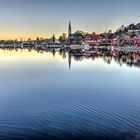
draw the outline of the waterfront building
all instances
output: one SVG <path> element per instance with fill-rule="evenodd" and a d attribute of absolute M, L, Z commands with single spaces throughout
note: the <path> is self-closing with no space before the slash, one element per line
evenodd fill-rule
<path fill-rule="evenodd" d="M 20 47 L 23 48 L 29 48 L 30 44 L 31 43 L 27 41 L 23 41 L 22 43 L 21 41 Z"/>
<path fill-rule="evenodd" d="M 57 40 L 53 34 L 53 37 L 49 39 L 46 39 L 45 43 L 46 41 L 46 48 L 53 49 L 54 49 L 62 48 L 62 44 L 61 43 L 58 39 Z"/>
<path fill-rule="evenodd" d="M 97 45 L 99 40 L 101 39 L 101 36 L 96 34 L 86 34 L 83 40 L 82 41 L 83 43 L 91 45 Z"/>

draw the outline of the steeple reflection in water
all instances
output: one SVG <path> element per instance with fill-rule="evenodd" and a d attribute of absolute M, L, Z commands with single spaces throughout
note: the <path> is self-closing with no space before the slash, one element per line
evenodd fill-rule
<path fill-rule="evenodd" d="M 2 49 L 0 50 L 10 51 L 14 51 L 21 52 L 21 53 L 26 50 L 29 52 L 37 51 L 38 53 L 43 54 L 48 53 L 46 52 L 52 53 L 53 57 L 55 58 L 56 53 L 64 59 L 68 59 L 68 63 L 69 69 L 73 66 L 71 66 L 72 60 L 75 61 L 81 61 L 86 60 L 90 59 L 88 60 L 93 60 L 93 61 L 100 58 L 101 59 L 106 63 L 109 64 L 111 64 L 112 61 L 115 61 L 118 65 L 122 66 L 124 64 L 130 67 L 134 67 L 133 66 L 140 68 L 140 54 L 138 53 L 134 53 L 136 52 L 125 54 L 121 52 L 115 52 L 113 55 L 111 51 L 100 51 L 100 53 L 98 54 L 94 54 L 89 56 L 79 55 L 81 56 L 74 54 L 68 53 L 67 51 L 63 50 L 50 50 L 44 51 L 46 50 L 42 50 L 36 49 L 38 50 L 30 49 L 12 49 L 8 48 L 10 49 Z"/>

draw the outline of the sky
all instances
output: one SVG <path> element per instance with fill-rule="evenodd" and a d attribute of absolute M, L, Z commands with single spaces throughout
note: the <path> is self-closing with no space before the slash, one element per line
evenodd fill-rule
<path fill-rule="evenodd" d="M 68 27 L 68 22 L 71 21 L 72 27 L 72 31 L 80 30 L 91 33 L 94 32 L 100 33 L 110 29 L 114 31 L 123 24 L 124 25 L 128 25 L 131 23 L 140 23 L 140 10 L 139 6 L 140 4 L 140 0 L 0 0 L 0 39 L 21 39 L 19 38 L 25 39 L 29 38 L 29 37 L 33 39 L 37 37 L 42 37 L 46 38 L 51 37 L 54 33 L 57 37 L 63 33 L 67 33 Z"/>

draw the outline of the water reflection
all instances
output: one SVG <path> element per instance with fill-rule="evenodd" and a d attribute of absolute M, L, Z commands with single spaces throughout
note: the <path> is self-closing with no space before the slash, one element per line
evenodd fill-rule
<path fill-rule="evenodd" d="M 47 51 L 36 49 L 38 50 L 30 49 L 13 49 L 10 48 L 6 49 L 0 49 L 3 50 L 11 52 L 10 51 L 22 52 L 26 50 L 28 50 L 28 52 L 35 52 L 35 51 L 39 54 L 51 53 L 54 58 L 55 58 L 56 54 L 56 53 L 64 59 L 68 59 L 68 62 L 69 70 L 72 66 L 72 60 L 77 61 L 82 61 L 86 59 L 86 60 L 88 59 L 94 61 L 97 59 L 102 59 L 105 63 L 110 64 L 111 64 L 112 60 L 113 62 L 115 61 L 119 66 L 123 66 L 124 64 L 128 66 L 129 67 L 135 67 L 140 68 L 140 54 L 135 52 L 126 54 L 121 52 L 104 51 L 100 51 L 96 54 L 94 54 L 89 56 L 79 55 L 81 56 L 69 53 L 65 50 L 47 50 Z"/>
<path fill-rule="evenodd" d="M 117 140 L 121 139 L 124 140 L 139 139 L 140 129 L 140 93 L 139 95 L 140 87 L 136 84 L 140 82 L 139 68 L 137 72 L 136 70 L 131 68 L 127 74 L 125 70 L 128 67 L 139 67 L 139 54 L 135 53 L 129 54 L 123 54 L 118 52 L 100 51 L 98 53 L 91 56 L 79 56 L 69 53 L 64 50 L 50 50 L 46 51 L 42 50 L 24 49 L 8 50 L 0 50 L 0 98 L 0 139 L 4 140 L 27 139 L 80 139 L 84 140 L 88 139 L 95 140 L 93 139 L 106 140 L 104 139 Z M 120 66 L 125 65 L 124 69 L 121 70 Z M 80 68 L 76 69 L 78 64 Z M 108 69 L 104 69 L 107 65 Z"/>
<path fill-rule="evenodd" d="M 139 68 L 140 66 L 140 54 L 138 53 L 131 53 L 125 54 L 121 52 L 116 52 L 112 53 L 111 51 L 105 51 L 107 52 L 101 51 L 97 54 L 94 54 L 90 56 L 78 56 L 68 53 L 68 60 L 69 68 L 71 68 L 72 58 L 76 61 L 83 61 L 85 59 L 90 59 L 94 61 L 95 60 L 99 58 L 103 60 L 105 63 L 110 64 L 111 64 L 112 61 L 114 61 L 121 66 L 124 64 L 125 64 L 130 67 L 133 67 L 134 66 Z M 61 55 L 63 59 L 65 59 L 67 55 L 65 54 L 68 52 L 64 51 L 59 51 L 59 55 Z M 53 51 L 53 54 L 55 57 L 54 53 L 55 55 L 56 51 Z"/>

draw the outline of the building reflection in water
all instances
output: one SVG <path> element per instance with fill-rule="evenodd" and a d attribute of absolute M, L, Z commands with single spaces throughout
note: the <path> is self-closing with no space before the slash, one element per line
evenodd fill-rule
<path fill-rule="evenodd" d="M 90 59 L 90 60 L 94 61 L 99 58 L 103 60 L 105 63 L 110 64 L 111 64 L 112 61 L 115 61 L 119 66 L 123 66 L 121 65 L 125 64 L 130 67 L 134 67 L 133 66 L 140 68 L 140 53 L 133 52 L 129 53 L 115 52 L 112 53 L 111 51 L 101 51 L 97 54 L 94 54 L 89 56 L 79 55 L 81 56 L 77 55 L 68 53 L 66 50 L 44 50 L 36 49 L 38 50 L 33 49 L 25 49 L 27 50 L 30 52 L 35 51 L 38 53 L 42 54 L 47 53 L 47 52 L 52 53 L 52 54 L 55 59 L 56 53 L 64 59 L 68 59 L 68 65 L 70 70 L 72 66 L 72 60 L 77 61 L 82 61 L 86 59 Z M 13 51 L 13 50 L 18 52 L 19 50 L 22 53 L 23 50 L 26 50 L 24 49 L 16 49 L 6 48 L 8 49 L 3 49 L 1 50 L 9 51 Z"/>
<path fill-rule="evenodd" d="M 120 66 L 122 66 L 124 64 L 130 67 L 134 67 L 132 66 L 140 68 L 140 54 L 138 53 L 133 53 L 135 52 L 126 54 L 119 52 L 115 52 L 117 53 L 112 55 L 109 51 L 105 53 L 103 51 L 102 54 L 96 55 L 98 54 L 95 54 L 91 56 L 78 56 L 70 55 L 69 53 L 68 58 L 68 62 L 70 67 L 72 67 L 71 64 L 72 58 L 76 61 L 81 61 L 85 59 L 90 59 L 94 61 L 95 60 L 99 58 L 103 60 L 106 63 L 110 65 L 112 61 L 114 61 Z"/>

